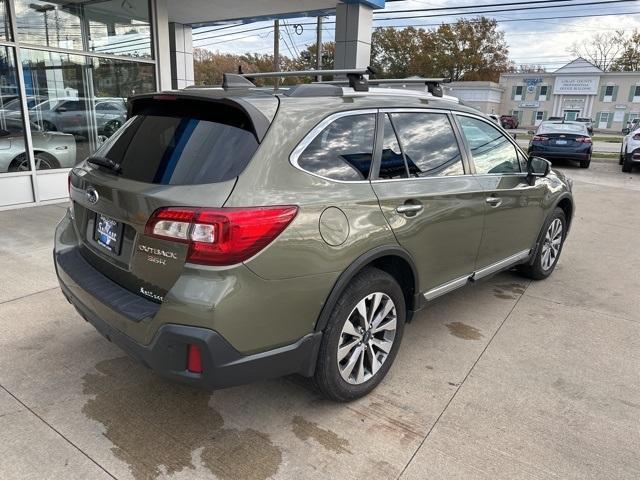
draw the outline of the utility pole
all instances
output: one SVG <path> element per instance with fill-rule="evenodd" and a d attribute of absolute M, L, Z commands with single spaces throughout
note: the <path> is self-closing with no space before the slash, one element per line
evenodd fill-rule
<path fill-rule="evenodd" d="M 280 71 L 280 53 L 279 49 L 280 41 L 280 35 L 279 20 L 275 20 L 274 23 L 274 71 Z M 279 84 L 279 78 L 276 77 L 274 80 L 274 88 L 277 89 Z"/>
<path fill-rule="evenodd" d="M 321 70 L 322 68 L 322 27 L 323 17 L 318 15 L 317 20 L 317 36 L 316 43 L 317 47 L 316 56 L 316 69 Z M 322 81 L 322 75 L 317 75 L 315 80 L 319 82 Z"/>

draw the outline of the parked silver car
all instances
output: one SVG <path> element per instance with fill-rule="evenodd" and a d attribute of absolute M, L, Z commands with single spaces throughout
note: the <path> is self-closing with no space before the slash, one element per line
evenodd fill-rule
<path fill-rule="evenodd" d="M 76 162 L 76 143 L 73 135 L 60 132 L 44 132 L 35 124 L 31 123 L 31 133 L 34 151 L 36 169 L 40 170 L 58 168 L 69 168 L 74 166 Z M 30 169 L 25 147 L 23 126 L 21 120 L 6 118 L 0 120 L 0 173 L 5 172 L 25 171 Z"/>

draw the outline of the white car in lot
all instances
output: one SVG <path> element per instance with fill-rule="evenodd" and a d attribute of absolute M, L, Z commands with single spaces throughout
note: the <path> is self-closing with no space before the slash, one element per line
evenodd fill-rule
<path fill-rule="evenodd" d="M 631 172 L 634 165 L 640 165 L 640 124 L 636 124 L 634 129 L 624 128 L 622 133 L 626 136 L 623 137 L 619 161 L 623 172 Z"/>

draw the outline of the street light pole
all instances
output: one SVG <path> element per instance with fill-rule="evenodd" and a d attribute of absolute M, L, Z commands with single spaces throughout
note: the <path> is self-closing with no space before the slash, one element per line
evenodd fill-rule
<path fill-rule="evenodd" d="M 316 55 L 316 69 L 321 70 L 323 66 L 322 63 L 322 29 L 323 17 L 319 15 L 317 19 L 317 24 Z M 317 75 L 316 80 L 318 82 L 322 81 L 322 75 Z"/>

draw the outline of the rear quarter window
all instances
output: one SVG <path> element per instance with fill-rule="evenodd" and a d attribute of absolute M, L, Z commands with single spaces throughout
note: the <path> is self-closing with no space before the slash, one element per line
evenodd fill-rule
<path fill-rule="evenodd" d="M 375 114 L 355 114 L 338 118 L 332 122 L 319 132 L 299 155 L 296 160 L 299 167 L 318 176 L 341 181 L 363 181 L 369 178 L 373 154 L 376 121 Z"/>

